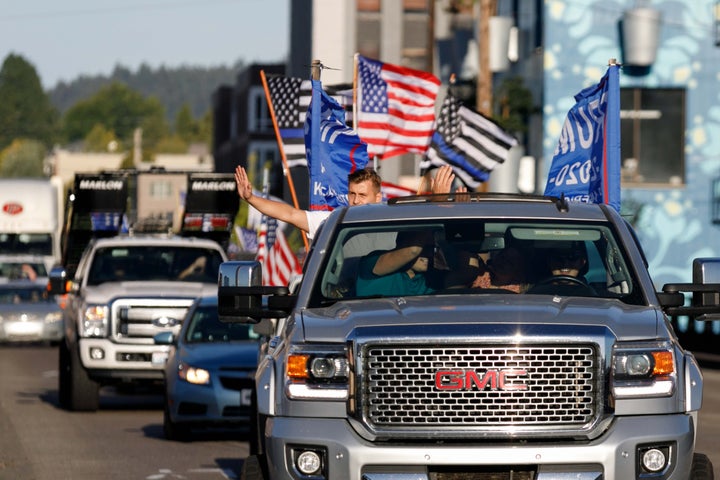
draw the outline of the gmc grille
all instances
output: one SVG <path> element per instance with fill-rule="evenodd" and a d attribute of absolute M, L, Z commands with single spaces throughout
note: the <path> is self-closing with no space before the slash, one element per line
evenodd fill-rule
<path fill-rule="evenodd" d="M 483 347 L 456 345 L 452 346 L 404 346 L 366 345 L 363 350 L 363 363 L 360 389 L 364 420 L 372 430 L 407 429 L 427 427 L 490 428 L 513 426 L 523 428 L 537 426 L 561 426 L 571 430 L 580 430 L 595 421 L 598 414 L 598 392 L 601 384 L 596 350 L 592 345 L 570 346 L 493 346 Z"/>
<path fill-rule="evenodd" d="M 153 344 L 153 336 L 161 332 L 170 330 L 178 334 L 184 317 L 193 299 L 164 299 L 122 298 L 112 302 L 111 310 L 112 338 L 120 343 Z"/>

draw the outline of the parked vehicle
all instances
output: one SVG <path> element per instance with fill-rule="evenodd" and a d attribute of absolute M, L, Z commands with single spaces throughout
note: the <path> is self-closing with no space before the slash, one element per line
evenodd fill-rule
<path fill-rule="evenodd" d="M 62 311 L 54 295 L 50 295 L 47 290 L 47 280 L 36 282 L 25 280 L 0 283 L 0 342 L 44 342 L 50 344 L 57 344 L 62 338 Z"/>
<path fill-rule="evenodd" d="M 610 206 L 575 203 L 552 197 L 473 193 L 460 195 L 401 197 L 386 204 L 335 209 L 326 221 L 310 251 L 298 290 L 262 286 L 261 266 L 256 262 L 226 262 L 220 267 L 219 313 L 222 320 L 256 324 L 256 331 L 266 336 L 256 375 L 254 432 L 242 475 L 243 479 L 342 479 L 349 480 L 466 478 L 589 479 L 713 479 L 713 468 L 708 456 L 694 450 L 698 415 L 702 402 L 702 373 L 693 355 L 679 344 L 667 317 L 686 314 L 702 320 L 720 319 L 720 259 L 695 259 L 692 284 L 668 284 L 657 293 L 641 248 L 630 225 Z M 511 283 L 497 274 L 513 257 L 505 249 L 516 249 L 525 266 Z M 374 251 L 380 237 L 395 239 L 396 253 Z M 390 274 L 390 257 L 404 259 L 401 269 Z M 467 276 L 463 268 L 475 262 L 475 272 Z M 572 262 L 558 269 L 558 260 Z M 692 297 L 692 304 L 685 305 L 685 294 Z"/>
<path fill-rule="evenodd" d="M 164 332 L 155 336 L 156 345 L 172 345 L 165 367 L 165 394 L 163 424 L 165 438 L 173 440 L 190 440 L 191 430 L 201 428 L 242 428 L 247 432 L 252 412 L 251 401 L 259 349 L 259 337 L 253 331 L 250 325 L 220 322 L 217 313 L 217 295 L 211 295 L 197 300 L 189 310 L 179 334 L 175 336 L 170 332 Z M 154 362 L 160 362 L 163 357 L 162 353 L 157 354 Z"/>

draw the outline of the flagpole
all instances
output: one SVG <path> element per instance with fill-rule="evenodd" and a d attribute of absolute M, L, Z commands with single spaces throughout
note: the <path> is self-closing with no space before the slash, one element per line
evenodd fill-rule
<path fill-rule="evenodd" d="M 260 70 L 261 79 L 266 98 L 266 102 L 268 106 L 281 157 L 283 168 L 287 181 L 294 207 L 299 210 L 299 205 L 290 170 L 289 169 L 277 121 L 273 104 L 269 90 L 266 77 L 264 70 Z M 302 231 L 302 236 L 306 251 L 309 251 L 309 244 L 307 238 L 306 233 Z"/>

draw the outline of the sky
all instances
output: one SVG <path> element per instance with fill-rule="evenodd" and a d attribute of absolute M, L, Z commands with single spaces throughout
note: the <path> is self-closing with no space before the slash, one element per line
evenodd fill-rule
<path fill-rule="evenodd" d="M 23 0 L 0 0 L 0 63 L 11 53 L 21 56 L 34 66 L 45 89 L 53 88 L 59 81 L 71 81 L 81 75 L 110 75 L 117 64 L 135 72 L 143 62 L 152 68 L 190 66 L 202 67 L 231 66 L 240 59 L 246 64 L 257 62 L 283 62 L 287 58 L 289 34 L 289 0 Z"/>

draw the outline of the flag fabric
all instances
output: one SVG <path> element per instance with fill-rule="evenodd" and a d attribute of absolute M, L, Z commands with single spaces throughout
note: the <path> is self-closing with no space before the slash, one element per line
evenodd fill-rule
<path fill-rule="evenodd" d="M 511 148 L 517 144 L 517 140 L 493 121 L 471 108 L 466 106 L 449 91 L 440 111 L 436 130 L 433 134 L 430 146 L 425 157 L 420 166 L 422 170 L 443 166 L 447 164 L 451 166 L 456 176 L 469 188 L 476 188 L 483 182 L 488 180 L 490 173 L 497 165 L 504 163 Z"/>
<path fill-rule="evenodd" d="M 307 166 L 304 136 L 304 127 L 307 111 L 311 100 L 312 90 L 311 80 L 306 80 L 295 77 L 288 77 L 280 75 L 266 75 L 269 94 L 274 110 L 283 150 L 285 152 L 288 168 Z M 342 106 L 347 107 L 352 105 L 352 91 L 348 94 L 349 85 L 345 84 L 327 87 L 329 92 Z M 352 123 L 352 116 L 348 115 L 348 121 Z"/>
<path fill-rule="evenodd" d="M 277 220 L 263 215 L 258 241 L 257 252 L 256 259 L 262 263 L 263 269 L 263 285 L 268 286 L 287 286 L 293 276 L 301 274 L 301 267 L 299 261 L 289 246 L 281 229 L 277 228 Z"/>
<path fill-rule="evenodd" d="M 283 149 L 286 156 L 288 168 L 299 166 L 307 166 L 304 141 L 304 128 L 305 116 L 311 99 L 311 81 L 298 78 L 279 75 L 267 75 L 267 83 L 270 97 L 274 111 Z"/>
<path fill-rule="evenodd" d="M 399 185 L 388 182 L 381 182 L 381 189 L 383 200 L 385 202 L 389 199 L 399 197 L 411 195 L 415 195 L 417 192 L 409 188 Z"/>
<path fill-rule="evenodd" d="M 585 88 L 575 96 L 576 103 L 567 114 L 548 174 L 545 195 L 558 196 L 564 195 L 568 200 L 589 203 L 605 203 L 620 212 L 620 178 L 621 174 L 620 145 L 619 65 L 610 65 L 607 71 L 598 84 Z"/>
<path fill-rule="evenodd" d="M 255 229 L 241 227 L 236 225 L 235 228 L 235 233 L 242 251 L 249 253 L 257 253 L 258 247 L 258 235 Z"/>
<path fill-rule="evenodd" d="M 405 153 L 413 153 L 424 154 L 429 146 L 434 127 L 435 115 L 435 102 L 440 86 L 440 80 L 430 73 L 382 62 L 358 55 L 357 112 L 358 133 L 361 139 L 368 144 L 368 152 L 371 156 L 384 159 Z"/>
<path fill-rule="evenodd" d="M 309 113 L 306 117 L 305 134 L 306 155 L 310 172 L 310 210 L 331 210 L 342 205 L 348 205 L 348 174 L 365 167 L 368 162 L 367 145 L 361 141 L 354 130 L 346 125 L 344 108 L 323 90 L 320 80 L 312 80 L 312 89 L 313 93 Z"/>

